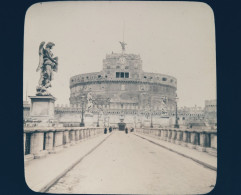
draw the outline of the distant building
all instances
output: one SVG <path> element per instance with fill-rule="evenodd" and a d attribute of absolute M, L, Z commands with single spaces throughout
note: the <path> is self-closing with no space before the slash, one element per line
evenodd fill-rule
<path fill-rule="evenodd" d="M 213 127 L 217 127 L 217 101 L 215 100 L 206 100 L 205 103 L 204 113 L 205 117 L 205 122 L 211 126 Z"/>
<path fill-rule="evenodd" d="M 117 53 L 107 54 L 105 59 L 103 61 L 103 71 L 76 75 L 70 78 L 70 105 L 77 107 L 88 104 L 87 97 L 91 97 L 92 106 L 90 105 L 91 109 L 88 111 L 95 114 L 101 110 L 107 115 L 112 115 L 110 119 L 112 123 L 118 123 L 120 115 L 125 115 L 125 122 L 135 124 L 134 120 L 141 119 L 142 122 L 150 123 L 152 119 L 154 124 L 161 124 L 161 117 L 168 117 L 168 112 L 175 109 L 175 103 L 177 80 L 171 76 L 158 73 L 150 73 L 142 71 L 142 61 L 140 55 L 132 54 L 126 54 L 123 49 L 122 53 Z"/>

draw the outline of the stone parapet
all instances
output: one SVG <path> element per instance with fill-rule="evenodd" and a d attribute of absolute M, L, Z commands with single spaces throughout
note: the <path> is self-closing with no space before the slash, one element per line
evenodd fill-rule
<path fill-rule="evenodd" d="M 91 127 L 93 128 L 79 127 L 40 127 L 36 126 L 38 127 L 25 127 L 24 130 L 23 138 L 24 144 L 24 152 L 25 156 L 24 157 L 25 163 L 35 158 L 41 158 L 49 154 L 55 153 L 60 151 L 65 148 L 75 144 L 79 142 L 79 141 L 87 138 L 91 138 L 104 133 L 103 128 Z"/>
<path fill-rule="evenodd" d="M 178 129 L 174 128 L 138 128 L 135 130 L 138 134 L 139 133 L 145 134 L 150 136 L 162 139 L 162 140 L 170 142 L 194 149 L 195 149 L 202 152 L 206 152 L 210 154 L 210 155 L 217 156 L 217 131 L 211 130 L 210 129 L 204 130 L 183 129 L 182 128 Z"/>

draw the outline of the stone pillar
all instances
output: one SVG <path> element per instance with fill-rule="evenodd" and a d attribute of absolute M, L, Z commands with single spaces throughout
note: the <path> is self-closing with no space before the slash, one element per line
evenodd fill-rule
<path fill-rule="evenodd" d="M 168 133 L 166 129 L 163 129 L 162 132 L 161 139 L 166 141 L 167 139 L 167 133 Z"/>
<path fill-rule="evenodd" d="M 40 158 L 47 155 L 47 151 L 43 151 L 43 145 L 44 133 L 42 132 L 35 132 L 31 134 L 31 136 L 30 153 L 34 155 L 34 158 Z"/>
<path fill-rule="evenodd" d="M 167 141 L 171 142 L 172 132 L 172 130 L 168 130 L 168 137 Z"/>
<path fill-rule="evenodd" d="M 206 137 L 207 137 L 205 132 L 201 132 L 203 133 L 200 133 L 200 146 L 203 147 L 207 147 L 206 144 Z"/>
<path fill-rule="evenodd" d="M 53 148 L 53 138 L 54 134 L 51 130 L 50 132 L 47 132 L 46 135 L 45 149 L 50 152 Z"/>
<path fill-rule="evenodd" d="M 70 140 L 69 139 L 69 131 L 67 130 L 66 129 L 63 133 L 63 143 L 65 148 L 69 147 Z"/>
<path fill-rule="evenodd" d="M 177 138 L 175 143 L 180 144 L 181 144 L 183 135 L 183 132 L 179 130 L 177 132 Z"/>
<path fill-rule="evenodd" d="M 188 142 L 188 131 L 184 131 L 183 134 L 182 142 L 181 145 L 186 146 L 187 146 Z"/>
<path fill-rule="evenodd" d="M 177 132 L 178 131 L 174 130 L 172 132 L 171 142 L 175 143 L 176 138 L 177 134 Z"/>
<path fill-rule="evenodd" d="M 79 131 L 79 139 L 81 142 L 82 137 L 81 132 L 81 130 L 77 130 Z"/>
<path fill-rule="evenodd" d="M 201 132 L 199 133 L 200 139 L 200 145 L 195 147 L 197 148 L 196 149 L 203 152 L 206 151 L 206 143 L 207 143 L 206 139 L 207 137 L 205 132 Z"/>
<path fill-rule="evenodd" d="M 188 148 L 189 147 L 193 149 L 196 148 L 196 132 L 190 132 L 191 134 L 191 143 L 188 144 Z"/>
<path fill-rule="evenodd" d="M 211 133 L 211 137 L 210 135 L 211 139 L 211 147 L 217 149 L 217 133 Z"/>
<path fill-rule="evenodd" d="M 76 131 L 72 130 L 70 132 L 70 139 L 71 137 L 70 141 L 70 145 L 74 145 L 75 143 L 75 132 Z"/>
<path fill-rule="evenodd" d="M 58 147 L 63 146 L 63 131 L 56 131 L 55 134 L 55 143 L 54 147 Z"/>
<path fill-rule="evenodd" d="M 75 130 L 75 141 L 78 142 L 79 142 L 79 130 Z"/>
<path fill-rule="evenodd" d="M 53 148 L 50 152 L 49 150 L 49 153 L 56 153 L 62 150 L 63 148 L 63 138 L 64 132 L 62 131 L 55 131 L 53 135 L 54 137 L 54 143 Z"/>
<path fill-rule="evenodd" d="M 217 156 L 217 133 L 215 132 L 210 132 L 210 137 L 211 145 L 210 143 L 211 147 L 210 148 L 206 148 L 206 152 L 208 152 L 210 154 L 214 156 Z"/>

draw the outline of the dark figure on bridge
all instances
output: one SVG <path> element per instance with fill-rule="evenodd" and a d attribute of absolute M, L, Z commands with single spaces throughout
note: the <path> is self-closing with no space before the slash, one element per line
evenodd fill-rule
<path fill-rule="evenodd" d="M 128 128 L 126 126 L 125 130 L 125 133 L 128 134 Z"/>
<path fill-rule="evenodd" d="M 130 131 L 130 132 L 134 132 L 134 128 L 132 127 Z"/>
<path fill-rule="evenodd" d="M 112 131 L 112 127 L 110 125 L 109 130 L 110 134 Z"/>
<path fill-rule="evenodd" d="M 105 126 L 104 133 L 105 134 L 107 134 L 107 128 Z"/>

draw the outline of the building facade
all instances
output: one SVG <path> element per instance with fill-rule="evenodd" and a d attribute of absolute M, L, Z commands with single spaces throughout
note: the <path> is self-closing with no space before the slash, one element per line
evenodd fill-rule
<path fill-rule="evenodd" d="M 117 53 L 107 54 L 105 59 L 103 61 L 103 68 L 100 72 L 96 72 L 76 75 L 70 78 L 70 105 L 74 107 L 86 107 L 83 109 L 94 114 L 101 112 L 112 116 L 111 119 L 125 115 L 131 117 L 133 123 L 134 117 L 141 119 L 146 118 L 147 120 L 151 118 L 158 123 L 158 119 L 169 116 L 168 112 L 175 109 L 175 101 L 177 85 L 177 79 L 171 76 L 157 73 L 144 72 L 142 69 L 142 61 L 140 55 L 125 53 L 123 49 L 121 53 Z M 115 120 L 116 123 L 119 120 Z"/>

